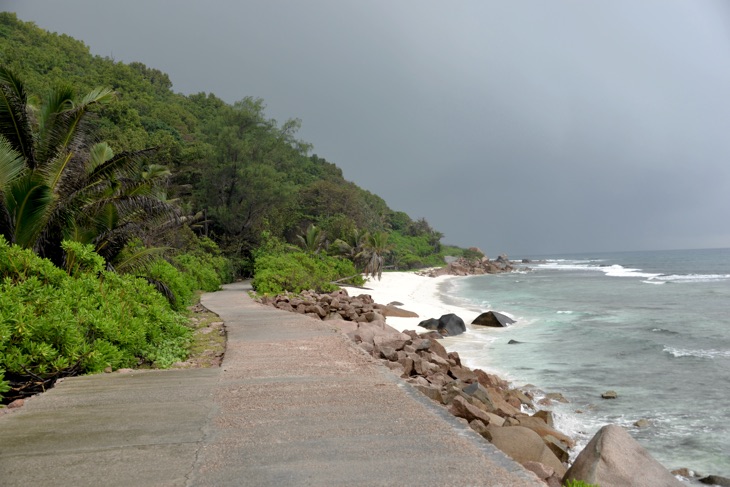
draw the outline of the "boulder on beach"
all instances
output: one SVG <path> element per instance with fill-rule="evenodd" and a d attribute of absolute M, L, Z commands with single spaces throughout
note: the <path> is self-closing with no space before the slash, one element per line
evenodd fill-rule
<path fill-rule="evenodd" d="M 425 328 L 429 330 L 437 330 L 439 325 L 439 320 L 438 320 L 434 318 L 431 318 L 424 320 L 419 323 L 418 326 L 421 327 Z"/>
<path fill-rule="evenodd" d="M 481 314 L 471 322 L 472 325 L 484 326 L 493 327 L 506 327 L 516 322 L 514 320 L 503 314 L 496 312 L 492 311 L 488 311 Z"/>
<path fill-rule="evenodd" d="M 596 484 L 602 487 L 622 487 L 626 486 L 643 487 L 654 487 L 660 485 L 666 487 L 680 487 L 684 485 L 678 480 L 663 466 L 657 461 L 619 425 L 607 425 L 600 429 L 578 456 L 563 478 L 564 483 L 568 480 L 581 480 L 587 483 Z"/>
<path fill-rule="evenodd" d="M 458 315 L 451 313 L 449 314 L 443 315 L 439 318 L 437 331 L 443 335 L 448 336 L 454 336 L 466 332 L 466 327 L 464 321 Z"/>

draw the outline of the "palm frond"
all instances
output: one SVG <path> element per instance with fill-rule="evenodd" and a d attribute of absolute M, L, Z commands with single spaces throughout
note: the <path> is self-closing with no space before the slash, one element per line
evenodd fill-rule
<path fill-rule="evenodd" d="M 7 139 L 0 135 L 0 194 L 8 187 L 8 185 L 20 175 L 25 167 L 25 165 L 22 154 L 15 150 Z"/>
<path fill-rule="evenodd" d="M 6 67 L 0 65 L 0 134 L 6 138 L 13 149 L 20 153 L 31 170 L 35 167 L 35 160 L 33 142 L 33 134 L 26 109 L 27 97 L 23 83 Z"/>
<path fill-rule="evenodd" d="M 153 247 L 149 248 L 139 248 L 132 251 L 128 251 L 120 253 L 120 257 L 113 262 L 112 265 L 118 273 L 138 274 L 147 270 L 152 263 L 170 249 L 169 247 Z"/>
<path fill-rule="evenodd" d="M 14 224 L 12 235 L 13 243 L 26 248 L 34 247 L 37 239 L 44 227 L 53 202 L 52 194 L 47 186 L 36 178 L 28 175 L 17 180 L 13 183 L 6 195 L 7 206 Z"/>

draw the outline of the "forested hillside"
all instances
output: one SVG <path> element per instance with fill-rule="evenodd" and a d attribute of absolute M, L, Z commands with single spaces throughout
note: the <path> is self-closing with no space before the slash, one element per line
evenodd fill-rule
<path fill-rule="evenodd" d="M 309 144 L 297 138 L 298 120 L 278 122 L 266 117 L 264 100 L 245 97 L 231 105 L 211 94 L 174 94 L 170 77 L 154 68 L 91 55 L 87 45 L 68 36 L 49 33 L 8 13 L 0 13 L 0 404 L 47 389 L 60 377 L 132 366 L 164 368 L 186 358 L 196 337 L 185 315 L 198 290 L 213 291 L 236 276 L 253 277 L 254 288 L 261 293 L 334 289 L 337 282 L 362 283 L 361 273 L 379 276 L 387 266 L 403 269 L 443 264 L 442 236 L 423 219 L 414 221 L 405 213 L 391 210 L 381 198 L 346 180 L 337 166 L 314 154 Z M 450 255 L 462 255 L 462 250 L 451 246 Z"/>
<path fill-rule="evenodd" d="M 423 219 L 415 221 L 405 213 L 392 210 L 381 198 L 346 180 L 338 166 L 314 154 L 309 144 L 297 138 L 298 120 L 278 122 L 266 117 L 264 100 L 246 97 L 230 105 L 212 94 L 200 93 L 187 96 L 172 92 L 172 83 L 167 74 L 135 62 L 127 64 L 92 55 L 85 44 L 68 36 L 49 33 L 8 13 L 0 13 L 0 64 L 14 73 L 24 82 L 31 104 L 42 105 L 42 96 L 57 86 L 67 86 L 76 93 L 86 93 L 100 86 L 114 90 L 113 101 L 90 108 L 94 115 L 90 120 L 93 136 L 107 143 L 114 153 L 155 149 L 146 155 L 145 167 L 164 168 L 170 173 L 164 184 L 165 199 L 177 206 L 183 218 L 196 233 L 211 237 L 235 263 L 239 274 L 252 275 L 254 253 L 267 238 L 295 244 L 311 229 L 321 241 L 318 249 L 331 254 L 348 253 L 362 269 L 373 255 L 361 252 L 370 237 L 380 234 L 383 263 L 403 269 L 441 263 L 441 235 Z M 173 241 L 156 241 L 147 244 L 175 246 Z M 171 239 L 169 234 L 159 238 Z"/>

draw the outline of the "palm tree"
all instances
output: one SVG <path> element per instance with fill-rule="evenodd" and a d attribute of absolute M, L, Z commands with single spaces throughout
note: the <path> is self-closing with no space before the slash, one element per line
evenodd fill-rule
<path fill-rule="evenodd" d="M 28 248 L 60 265 L 63 261 L 62 240 L 69 239 L 93 244 L 98 252 L 110 262 L 119 254 L 129 240 L 152 228 L 174 221 L 176 217 L 175 207 L 160 199 L 160 180 L 168 174 L 153 165 L 143 172 L 143 162 L 150 150 L 114 154 L 106 143 L 92 144 L 87 119 L 91 107 L 109 103 L 115 94 L 109 89 L 96 89 L 81 97 L 76 97 L 70 88 L 62 87 L 51 91 L 38 111 L 33 111 L 22 83 L 9 69 L 0 66 L 0 232 L 9 242 Z"/>
<path fill-rule="evenodd" d="M 298 245 L 307 253 L 316 254 L 321 250 L 324 244 L 326 235 L 321 229 L 312 224 L 310 224 L 305 234 L 296 236 Z"/>
<path fill-rule="evenodd" d="M 340 239 L 335 240 L 332 245 L 334 248 L 337 254 L 347 258 L 353 262 L 357 268 L 364 267 L 364 263 L 362 257 L 362 253 L 365 248 L 369 235 L 367 231 L 362 231 L 355 229 L 348 235 L 346 240 Z"/>
<path fill-rule="evenodd" d="M 393 248 L 392 244 L 388 243 L 389 234 L 381 231 L 368 234 L 368 238 L 361 255 L 366 261 L 364 272 L 366 275 L 371 275 L 379 280 L 381 279 L 385 261 L 385 256 L 391 252 Z"/>

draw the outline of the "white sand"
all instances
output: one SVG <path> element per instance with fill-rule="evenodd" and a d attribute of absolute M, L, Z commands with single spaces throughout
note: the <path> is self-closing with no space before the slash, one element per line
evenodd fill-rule
<path fill-rule="evenodd" d="M 418 327 L 418 323 L 429 318 L 438 318 L 445 314 L 454 313 L 463 319 L 465 323 L 470 323 L 479 313 L 472 310 L 444 303 L 440 298 L 438 286 L 446 280 L 459 278 L 454 276 L 426 277 L 410 272 L 389 272 L 383 274 L 381 281 L 370 277 L 364 286 L 369 289 L 364 289 L 348 287 L 347 290 L 351 297 L 361 294 L 370 294 L 375 302 L 381 304 L 389 304 L 395 301 L 403 304 L 397 307 L 419 314 L 419 318 L 408 318 L 386 317 L 387 324 L 400 331 L 409 330 L 426 331 Z"/>

